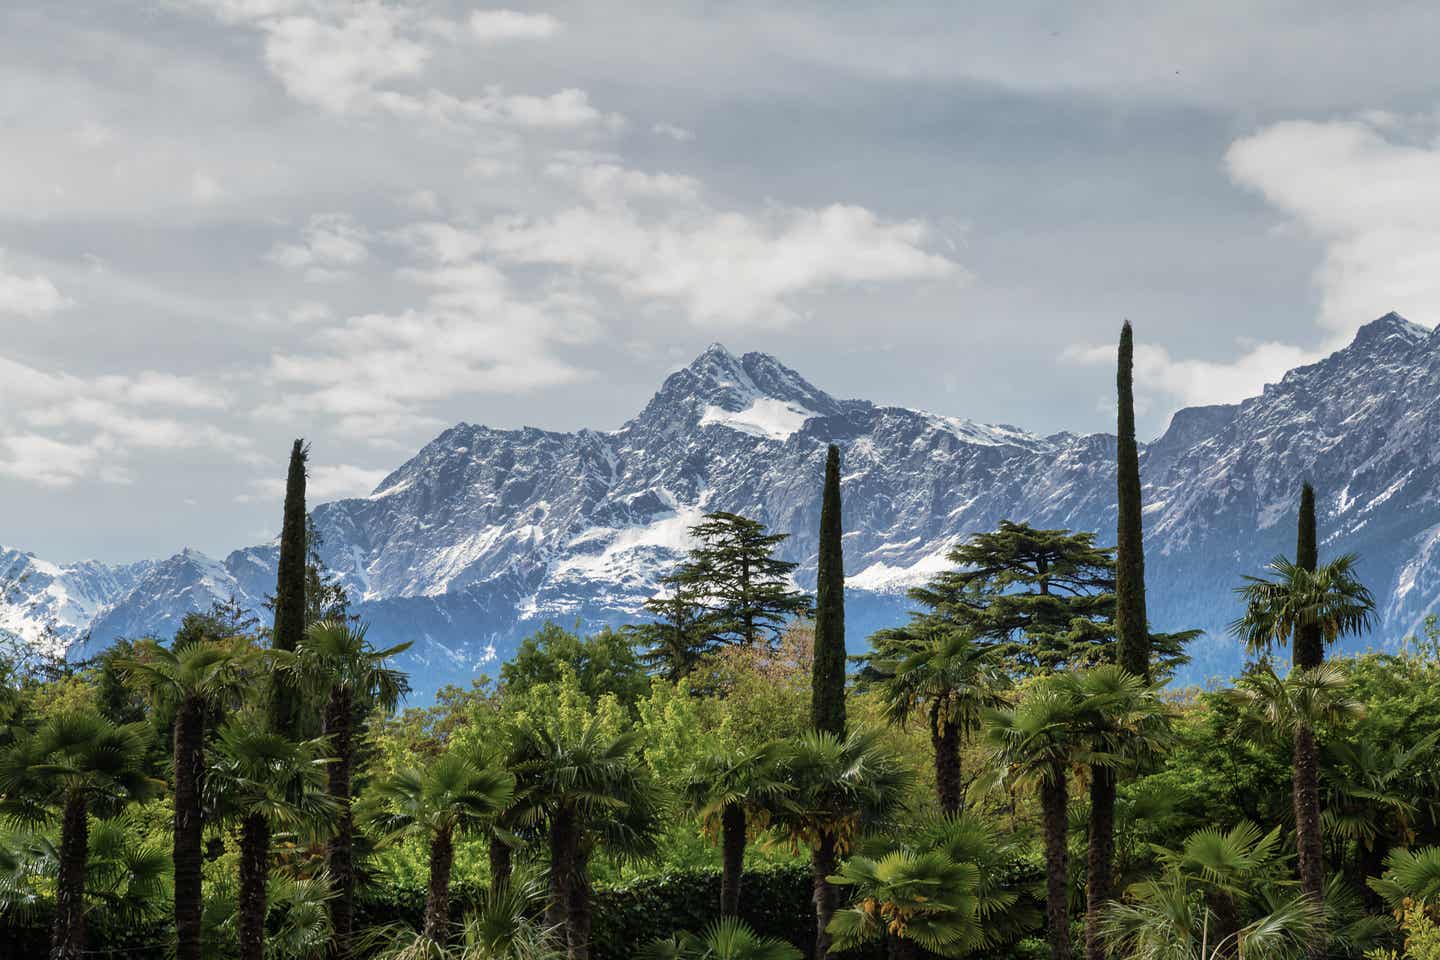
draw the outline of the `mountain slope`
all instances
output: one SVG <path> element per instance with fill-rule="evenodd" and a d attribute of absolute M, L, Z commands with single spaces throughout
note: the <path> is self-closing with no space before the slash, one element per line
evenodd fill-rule
<path fill-rule="evenodd" d="M 792 534 L 784 553 L 800 562 L 799 583 L 812 584 L 825 444 L 842 444 L 851 637 L 860 644 L 869 630 L 902 616 L 905 588 L 945 565 L 944 552 L 957 539 L 1008 518 L 1099 532 L 1102 543 L 1114 539 L 1114 437 L 1063 433 L 1047 437 L 913 410 L 833 398 L 764 353 L 735 357 L 717 344 L 666 381 L 641 413 L 613 433 L 498 430 L 461 423 L 444 432 L 384 480 L 370 497 L 319 505 L 314 512 L 326 564 L 343 579 L 379 639 L 417 639 L 411 665 L 421 691 L 472 675 L 544 619 L 593 624 L 634 619 L 656 580 L 684 552 L 686 528 L 708 509 L 744 512 Z M 1163 435 L 1143 448 L 1150 613 L 1156 629 L 1205 628 L 1190 679 L 1230 671 L 1240 655 L 1223 631 L 1236 610 L 1231 588 L 1276 553 L 1292 550 L 1294 506 L 1302 476 L 1317 485 L 1324 552 L 1360 551 L 1363 574 L 1384 604 L 1379 640 L 1393 641 L 1412 629 L 1440 594 L 1440 508 L 1434 476 L 1440 442 L 1440 337 L 1391 313 L 1364 327 L 1350 346 L 1238 404 L 1183 409 Z M 52 603 L 64 634 L 91 630 L 76 652 L 92 651 L 117 636 L 170 630 L 183 613 L 231 595 L 256 608 L 273 585 L 274 547 L 256 547 L 213 561 L 191 552 L 102 574 L 99 565 L 75 565 L 76 601 Z"/>

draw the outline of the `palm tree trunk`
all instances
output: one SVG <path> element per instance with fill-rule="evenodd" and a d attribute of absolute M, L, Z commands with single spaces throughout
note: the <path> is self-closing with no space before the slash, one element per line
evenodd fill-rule
<path fill-rule="evenodd" d="M 591 889 L 588 873 L 588 855 L 582 852 L 577 854 L 569 885 L 567 910 L 569 924 L 567 957 L 571 960 L 589 960 L 590 950 L 590 935 L 592 922 L 591 901 Z"/>
<path fill-rule="evenodd" d="M 953 814 L 961 809 L 963 793 L 962 789 L 959 724 L 939 718 L 938 707 L 932 708 L 931 732 L 936 782 L 937 799 L 943 812 Z"/>
<path fill-rule="evenodd" d="M 569 935 L 568 924 L 569 894 L 574 868 L 577 838 L 575 834 L 574 811 L 562 806 L 554 811 L 550 824 L 550 849 L 549 894 L 546 910 L 546 923 L 549 928 L 558 932 L 568 941 Z"/>
<path fill-rule="evenodd" d="M 174 909 L 177 960 L 201 960 L 203 827 L 201 801 L 203 770 L 204 709 L 201 700 L 189 697 L 180 703 L 175 720 L 173 745 L 174 789 L 173 865 L 174 869 Z"/>
<path fill-rule="evenodd" d="M 1301 892 L 1314 900 L 1317 904 L 1324 901 L 1324 857 L 1318 777 L 1319 773 L 1318 747 L 1313 731 L 1302 723 L 1295 731 L 1293 755 L 1293 799 Z M 1323 958 L 1325 954 L 1325 942 L 1322 936 L 1310 950 L 1311 957 Z"/>
<path fill-rule="evenodd" d="M 261 814 L 251 814 L 244 819 L 241 827 L 239 865 L 239 890 L 237 904 L 238 943 L 240 960 L 263 960 L 265 949 L 265 924 L 267 909 L 267 894 L 269 847 L 269 824 Z"/>
<path fill-rule="evenodd" d="M 738 916 L 744 856 L 746 845 L 746 814 L 744 808 L 738 804 L 730 804 L 724 808 L 721 819 L 722 843 L 722 870 L 720 900 L 720 912 L 722 916 Z"/>
<path fill-rule="evenodd" d="M 1090 791 L 1091 806 L 1087 855 L 1087 895 L 1085 925 L 1085 960 L 1105 960 L 1107 951 L 1099 930 L 1104 905 L 1113 899 L 1114 822 L 1116 794 L 1116 776 L 1112 768 L 1096 767 L 1092 772 Z"/>
<path fill-rule="evenodd" d="M 513 852 L 508 844 L 492 831 L 489 838 L 488 856 L 489 860 L 489 873 L 491 881 L 491 888 L 496 889 L 509 884 L 513 869 Z"/>
<path fill-rule="evenodd" d="M 1215 953 L 1225 960 L 1238 957 L 1239 944 L 1235 936 L 1240 928 L 1240 919 L 1238 905 L 1232 895 L 1222 890 L 1212 889 L 1205 894 L 1205 901 L 1213 919 L 1212 929 L 1209 938 L 1211 943 L 1215 944 Z"/>
<path fill-rule="evenodd" d="M 447 829 L 438 833 L 432 838 L 430 853 L 430 869 L 423 929 L 424 936 L 438 943 L 448 943 L 450 922 L 449 903 L 449 891 L 454 852 L 452 831 Z"/>
<path fill-rule="evenodd" d="M 1047 886 L 1046 906 L 1047 932 L 1051 960 L 1069 960 L 1072 954 L 1068 909 L 1067 788 L 1066 775 L 1063 769 L 1056 768 L 1051 771 L 1049 777 L 1041 783 L 1040 794 L 1045 837 Z"/>
<path fill-rule="evenodd" d="M 353 700 L 349 691 L 341 687 L 334 687 L 326 705 L 325 731 L 329 738 L 333 761 L 328 768 L 328 791 L 339 806 L 335 832 L 327 843 L 326 855 L 333 896 L 329 904 L 332 927 L 332 957 L 336 960 L 349 960 L 351 955 L 354 906 L 354 874 L 353 861 L 354 821 L 351 800 L 354 755 L 353 736 Z"/>
<path fill-rule="evenodd" d="M 832 938 L 827 929 L 836 909 L 836 895 L 834 887 L 827 878 L 836 871 L 836 846 L 833 834 L 827 831 L 821 831 L 818 844 L 813 851 L 812 868 L 813 899 L 816 913 L 816 935 L 815 948 L 812 960 L 827 960 Z"/>
<path fill-rule="evenodd" d="M 85 950 L 84 890 L 88 855 L 88 813 L 85 794 L 78 789 L 67 792 L 63 811 L 56 892 L 50 956 L 52 960 L 80 960 Z"/>

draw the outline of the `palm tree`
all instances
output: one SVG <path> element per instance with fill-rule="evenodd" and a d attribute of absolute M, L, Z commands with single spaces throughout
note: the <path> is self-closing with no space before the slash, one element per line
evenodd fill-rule
<path fill-rule="evenodd" d="M 1088 828 L 1085 934 L 1086 957 L 1104 957 L 1105 951 L 1100 932 L 1102 907 L 1114 897 L 1115 788 L 1119 766 L 1130 767 L 1157 756 L 1168 738 L 1170 712 L 1159 697 L 1158 686 L 1118 665 L 1110 664 L 1066 676 L 1062 682 L 1070 684 L 1076 701 L 1077 717 L 1090 754 L 1090 814 Z"/>
<path fill-rule="evenodd" d="M 386 666 L 386 660 L 410 648 L 408 642 L 377 651 L 366 640 L 368 626 L 338 619 L 312 622 L 293 655 L 281 654 L 282 668 L 296 686 L 324 701 L 324 732 L 330 740 L 329 790 L 339 810 L 336 827 L 326 846 L 327 867 L 335 895 L 330 901 L 336 960 L 346 960 L 350 956 L 353 936 L 354 892 L 354 820 L 351 801 L 355 756 L 355 718 L 357 706 L 378 707 L 388 712 L 394 709 L 405 688 L 404 673 Z"/>
<path fill-rule="evenodd" d="M 722 916 L 738 916 L 741 879 L 747 838 L 767 826 L 772 812 L 792 789 L 785 779 L 783 753 L 776 744 L 768 744 L 759 748 L 743 748 L 727 752 L 711 752 L 695 762 L 682 788 L 686 803 L 712 841 L 718 833 L 722 848 L 722 868 L 720 911 Z"/>
<path fill-rule="evenodd" d="M 464 918 L 461 960 L 558 960 L 565 953 L 555 931 L 536 921 L 536 915 L 542 912 L 546 896 L 545 882 L 526 881 L 497 883 L 493 881 L 482 893 L 475 908 Z"/>
<path fill-rule="evenodd" d="M 1104 934 L 1114 951 L 1133 960 L 1223 960 L 1236 956 L 1249 960 L 1296 960 L 1314 949 L 1315 942 L 1323 941 L 1324 913 L 1321 904 L 1304 894 L 1280 901 L 1268 912 L 1228 934 L 1217 934 L 1215 915 L 1206 900 L 1197 896 L 1184 875 L 1170 870 L 1163 877 L 1132 886 L 1127 901 L 1110 903 L 1105 913 Z"/>
<path fill-rule="evenodd" d="M 1160 863 L 1199 891 L 1208 912 L 1206 940 L 1216 944 L 1219 955 L 1229 957 L 1238 952 L 1243 908 L 1255 900 L 1261 884 L 1279 864 L 1280 828 L 1275 828 L 1264 834 L 1250 821 L 1242 821 L 1227 831 L 1212 827 L 1201 828 L 1188 835 L 1179 849 L 1156 849 Z"/>
<path fill-rule="evenodd" d="M 241 822 L 236 909 L 238 942 L 241 960 L 259 960 L 265 955 L 270 839 L 274 831 L 297 831 L 331 824 L 337 805 L 324 790 L 326 757 L 324 740 L 313 740 L 297 743 L 268 729 L 267 717 L 244 714 L 225 723 L 218 729 L 205 784 L 209 808 L 221 819 Z"/>
<path fill-rule="evenodd" d="M 1052 960 L 1068 960 L 1072 953 L 1068 909 L 1068 881 L 1067 814 L 1070 772 L 1091 762 L 1073 685 L 1064 676 L 1056 675 L 1037 682 L 1026 697 L 1011 709 L 990 712 L 987 738 L 992 748 L 997 776 L 1038 787 L 1045 842 L 1047 936 Z"/>
<path fill-rule="evenodd" d="M 1332 661 L 1313 669 L 1294 669 L 1282 679 L 1268 661 L 1249 671 L 1230 693 L 1247 712 L 1249 724 L 1257 738 L 1287 738 L 1292 742 L 1294 763 L 1292 795 L 1295 819 L 1296 844 L 1301 868 L 1301 890 L 1322 905 L 1324 900 L 1322 818 L 1318 786 L 1319 750 L 1316 731 L 1363 715 L 1363 705 L 1348 695 L 1349 678 L 1344 670 Z M 1322 885 L 1316 890 L 1313 882 L 1319 877 Z"/>
<path fill-rule="evenodd" d="M 861 681 L 879 691 L 888 721 L 899 726 L 916 713 L 923 713 L 928 722 L 933 750 L 937 798 L 943 813 L 956 813 L 962 805 L 963 787 L 960 751 L 963 736 L 981 728 L 985 711 L 1004 707 L 1008 679 L 994 662 L 993 649 L 976 643 L 971 632 L 952 627 L 939 627 L 920 633 L 906 627 L 881 631 L 872 637 L 874 652 L 865 656 L 867 666 Z"/>
<path fill-rule="evenodd" d="M 794 791 L 776 819 L 795 844 L 804 844 L 812 853 L 812 883 L 816 917 L 815 960 L 825 960 L 831 945 L 829 926 L 837 908 L 837 895 L 830 878 L 836 872 L 839 857 L 845 855 L 867 825 L 898 810 L 915 777 L 893 753 L 880 744 L 878 732 L 861 730 L 841 739 L 827 732 L 808 731 L 790 748 L 785 762 Z"/>
<path fill-rule="evenodd" d="M 1428 763 L 1440 733 L 1435 732 L 1408 746 L 1393 744 L 1385 748 L 1369 739 L 1329 744 L 1325 749 L 1328 778 L 1327 803 L 1322 815 L 1322 829 L 1332 836 L 1355 844 L 1358 881 L 1379 875 L 1392 844 L 1407 845 L 1415 840 L 1415 822 L 1419 813 L 1415 799 L 1437 794 L 1437 785 Z"/>
<path fill-rule="evenodd" d="M 236 638 L 219 639 L 204 636 L 168 648 L 152 644 L 144 656 L 119 662 L 116 666 L 124 675 L 144 688 L 152 701 L 173 720 L 174 832 L 173 836 L 174 908 L 177 943 L 177 960 L 201 960 L 203 898 L 201 880 L 203 853 L 203 792 L 207 714 L 220 705 L 239 683 L 236 667 L 243 648 Z"/>
<path fill-rule="evenodd" d="M 278 960 L 322 960 L 334 946 L 329 919 L 328 902 L 332 895 L 328 878 L 323 870 L 308 876 L 294 876 L 277 872 L 267 880 L 267 915 L 265 925 L 265 950 L 267 955 Z M 204 910 L 205 942 L 211 944 L 236 943 L 239 936 L 239 892 L 236 884 L 222 882 L 212 886 Z"/>
<path fill-rule="evenodd" d="M 517 774 L 527 818 L 547 826 L 550 846 L 549 894 L 545 921 L 553 928 L 563 930 L 570 960 L 588 960 L 591 916 L 591 893 L 588 871 L 589 858 L 596 846 L 604 846 L 612 856 L 635 860 L 650 855 L 655 849 L 661 803 L 658 789 L 635 755 L 636 737 L 632 734 L 609 737 L 592 718 L 577 732 L 551 732 L 531 725 L 516 731 L 509 767 Z"/>
<path fill-rule="evenodd" d="M 442 947 L 450 940 L 449 893 L 456 835 L 477 830 L 488 822 L 509 800 L 515 788 L 515 777 L 507 771 L 479 763 L 474 755 L 453 747 L 423 769 L 404 769 L 377 784 L 373 790 L 374 807 L 367 810 L 366 820 L 391 837 L 407 835 L 422 837 L 429 846 L 429 878 L 422 937 Z"/>
<path fill-rule="evenodd" d="M 1245 603 L 1245 612 L 1231 626 L 1231 631 L 1254 653 L 1268 653 L 1274 644 L 1290 644 L 1309 655 L 1296 661 L 1298 670 L 1319 669 L 1324 648 L 1343 636 L 1363 633 L 1370 625 L 1375 599 L 1354 573 L 1358 558 L 1347 553 L 1322 566 L 1311 563 L 1314 555 L 1303 557 L 1294 562 L 1279 556 L 1268 565 L 1272 578 L 1248 577 L 1237 592 Z M 1321 802 L 1319 792 L 1319 757 L 1313 727 L 1303 721 L 1293 728 L 1293 793 L 1300 879 L 1303 891 L 1320 900 L 1324 895 L 1323 839 L 1321 833 Z M 1304 546 L 1308 528 L 1301 524 L 1302 553 L 1313 554 L 1313 495 L 1308 533 L 1310 546 Z"/>
<path fill-rule="evenodd" d="M 916 853 L 898 849 L 877 860 L 858 855 L 847 860 L 830 882 L 849 889 L 850 905 L 836 911 L 828 927 L 834 949 L 844 950 L 888 937 L 895 945 L 895 958 L 914 958 L 919 950 L 944 956 L 959 956 L 985 943 L 978 916 L 980 871 L 974 863 L 956 862 L 942 852 Z"/>
<path fill-rule="evenodd" d="M 142 724 L 118 726 L 90 710 L 68 709 L 51 717 L 32 733 L 21 730 L 0 756 L 0 798 L 4 799 L 7 816 L 18 821 L 39 822 L 47 817 L 49 809 L 57 805 L 61 811 L 60 844 L 55 856 L 56 890 L 50 957 L 54 960 L 78 960 L 85 949 L 85 900 L 90 848 L 89 816 L 91 803 L 119 804 L 152 796 L 159 784 L 144 774 L 147 728 Z"/>
<path fill-rule="evenodd" d="M 803 953 L 790 944 L 778 939 L 760 936 L 744 922 L 734 917 L 722 917 L 714 922 L 700 935 L 682 933 L 651 943 L 637 953 L 638 960 L 801 960 Z"/>
<path fill-rule="evenodd" d="M 1432 906 L 1440 902 L 1440 846 L 1430 846 L 1414 850 L 1396 849 L 1386 859 L 1386 871 L 1382 877 L 1369 879 L 1368 884 L 1390 907 L 1399 909 L 1407 900 L 1422 906 Z"/>

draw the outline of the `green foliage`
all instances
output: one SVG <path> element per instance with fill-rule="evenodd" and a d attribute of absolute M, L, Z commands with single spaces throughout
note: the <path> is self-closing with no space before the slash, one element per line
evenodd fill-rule
<path fill-rule="evenodd" d="M 514 657 L 501 667 L 501 678 L 507 697 L 538 699 L 534 695 L 537 687 L 567 683 L 572 676 L 581 693 L 592 702 L 610 696 L 627 709 L 647 693 L 649 684 L 643 667 L 637 659 L 631 640 L 625 633 L 607 628 L 584 638 L 553 623 L 546 623 L 534 634 L 522 641 Z"/>
<path fill-rule="evenodd" d="M 833 444 L 828 446 L 821 510 L 817 568 L 812 697 L 812 727 L 843 737 L 846 729 L 845 688 L 846 653 L 845 638 L 843 537 L 839 448 Z"/>

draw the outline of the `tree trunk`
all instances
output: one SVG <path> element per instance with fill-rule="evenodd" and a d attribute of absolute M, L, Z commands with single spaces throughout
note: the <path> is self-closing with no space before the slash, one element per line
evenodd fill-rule
<path fill-rule="evenodd" d="M 546 924 L 565 941 L 569 939 L 568 921 L 569 895 L 576 854 L 575 817 L 574 811 L 561 806 L 552 813 L 550 825 L 550 849 L 549 894 L 546 910 Z"/>
<path fill-rule="evenodd" d="M 940 717 L 932 708 L 931 733 L 935 769 L 937 798 L 942 811 L 948 814 L 958 813 L 961 808 L 963 792 L 961 774 L 960 745 L 960 733 L 958 724 Z"/>
<path fill-rule="evenodd" d="M 1293 757 L 1293 799 L 1301 892 L 1310 897 L 1318 904 L 1324 901 L 1324 858 L 1318 778 L 1319 772 L 1318 748 L 1312 729 L 1302 724 L 1296 728 Z M 1323 959 L 1325 952 L 1325 940 L 1321 936 L 1310 949 L 1310 956 Z"/>
<path fill-rule="evenodd" d="M 744 808 L 737 804 L 730 804 L 722 811 L 722 871 L 720 901 L 720 916 L 739 916 L 740 891 L 746 842 L 746 814 Z"/>
<path fill-rule="evenodd" d="M 1085 960 L 1105 960 L 1107 952 L 1099 930 L 1104 907 L 1114 897 L 1114 824 L 1116 793 L 1116 774 L 1111 768 L 1098 767 L 1093 770 L 1090 788 L 1091 807 L 1087 855 L 1087 895 L 1085 925 Z"/>
<path fill-rule="evenodd" d="M 492 890 L 509 884 L 513 868 L 513 852 L 508 843 L 492 832 L 489 838 L 488 854 L 489 860 L 489 872 Z"/>
<path fill-rule="evenodd" d="M 1066 775 L 1063 769 L 1054 769 L 1041 785 L 1040 796 L 1045 834 L 1047 887 L 1046 903 L 1047 933 L 1051 960 L 1069 960 L 1072 954 L 1068 909 L 1067 788 Z"/>
<path fill-rule="evenodd" d="M 353 738 L 353 698 L 348 690 L 336 686 L 332 691 L 326 706 L 325 732 L 329 739 L 333 761 L 328 767 L 328 791 L 338 805 L 336 828 L 326 847 L 327 863 L 333 896 L 329 904 L 332 927 L 331 956 L 337 960 L 349 960 L 352 954 L 354 901 L 354 874 L 353 863 L 354 821 L 351 799 L 354 755 Z"/>
<path fill-rule="evenodd" d="M 449 891 L 454 852 L 452 832 L 448 828 L 432 837 L 430 853 L 430 869 L 423 929 L 424 936 L 440 944 L 448 943 L 450 930 Z"/>
<path fill-rule="evenodd" d="M 827 878 L 836 871 L 836 845 L 832 833 L 821 831 L 819 843 L 812 854 L 812 868 L 813 898 L 816 916 L 816 933 L 815 950 L 812 960 L 824 960 L 828 957 L 831 941 L 827 928 L 836 910 L 836 890 Z"/>
<path fill-rule="evenodd" d="M 201 801 L 204 755 L 204 704 L 196 698 L 187 698 L 179 705 L 174 726 L 174 826 L 173 835 L 174 909 L 177 960 L 201 960 L 202 944 L 202 888 L 203 826 Z"/>
<path fill-rule="evenodd" d="M 88 846 L 88 813 L 85 794 L 78 789 L 67 792 L 63 812 L 50 958 L 54 960 L 80 960 L 85 951 L 84 889 L 87 870 Z"/>
<path fill-rule="evenodd" d="M 1211 889 L 1205 893 L 1205 901 L 1213 919 L 1209 936 L 1213 952 L 1225 960 L 1238 957 L 1238 943 L 1235 937 L 1240 928 L 1240 918 L 1238 906 L 1233 896 L 1223 890 Z"/>
<path fill-rule="evenodd" d="M 569 884 L 567 910 L 569 927 L 567 940 L 569 960 L 589 960 L 590 950 L 590 935 L 592 922 L 591 903 L 591 887 L 588 875 L 588 854 L 580 851 L 576 857 Z"/>
<path fill-rule="evenodd" d="M 238 943 L 240 960 L 263 960 L 265 949 L 265 923 L 267 911 L 267 894 L 269 847 L 269 824 L 261 814 L 250 814 L 242 821 L 238 870 L 239 890 L 237 904 Z"/>

